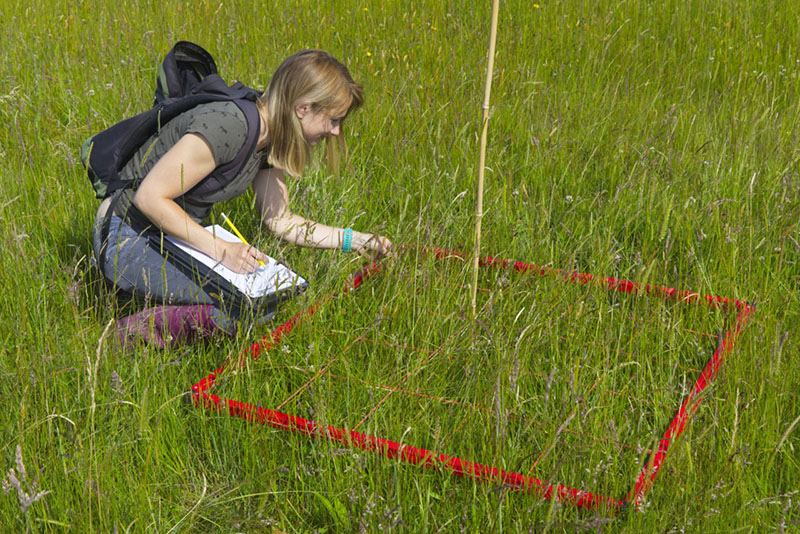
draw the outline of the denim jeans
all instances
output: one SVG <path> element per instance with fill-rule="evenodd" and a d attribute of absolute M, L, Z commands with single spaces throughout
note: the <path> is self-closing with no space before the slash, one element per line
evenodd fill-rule
<path fill-rule="evenodd" d="M 165 259 L 149 242 L 148 232 L 138 230 L 126 223 L 119 216 L 111 214 L 105 257 L 102 265 L 98 265 L 105 277 L 112 285 L 125 292 L 133 294 L 148 301 L 152 299 L 163 304 L 172 305 L 187 305 L 208 304 L 215 305 L 210 317 L 218 327 L 230 333 L 235 330 L 236 322 L 217 306 L 217 302 L 180 269 Z M 99 264 L 101 258 L 102 236 L 102 220 L 94 227 L 93 240 L 93 248 Z"/>

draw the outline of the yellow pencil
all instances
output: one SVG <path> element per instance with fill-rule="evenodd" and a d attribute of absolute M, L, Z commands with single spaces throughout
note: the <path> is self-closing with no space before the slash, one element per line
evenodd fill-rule
<path fill-rule="evenodd" d="M 236 235 L 244 244 L 249 245 L 248 241 L 244 237 L 237 228 L 232 221 L 228 218 L 224 212 L 221 215 L 223 219 L 229 226 Z M 257 260 L 261 266 L 265 265 L 261 260 Z"/>

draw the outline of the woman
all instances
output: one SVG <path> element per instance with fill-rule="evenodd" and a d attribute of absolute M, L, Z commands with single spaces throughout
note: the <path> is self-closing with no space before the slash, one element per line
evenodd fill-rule
<path fill-rule="evenodd" d="M 305 50 L 286 59 L 275 72 L 267 89 L 257 101 L 260 129 L 255 152 L 235 178 L 209 195 L 199 186 L 219 166 L 235 158 L 247 138 L 247 122 L 241 110 L 232 102 L 217 102 L 199 105 L 163 125 L 159 134 L 144 144 L 122 171 L 136 186 L 116 193 L 101 203 L 95 223 L 94 249 L 105 277 L 120 290 L 155 299 L 167 305 L 147 310 L 117 322 L 122 345 L 141 337 L 158 346 L 183 342 L 222 331 L 231 334 L 236 326 L 215 300 L 147 242 L 163 233 L 180 239 L 237 272 L 253 272 L 266 257 L 260 250 L 242 243 L 231 243 L 215 237 L 200 224 L 209 214 L 214 203 L 236 197 L 252 186 L 263 225 L 284 241 L 316 248 L 331 248 L 382 255 L 390 251 L 392 243 L 384 237 L 321 224 L 291 212 L 285 176 L 300 177 L 309 162 L 311 149 L 324 139 L 330 142 L 341 135 L 344 118 L 363 103 L 363 87 L 354 81 L 345 67 L 329 54 L 318 50 Z"/>

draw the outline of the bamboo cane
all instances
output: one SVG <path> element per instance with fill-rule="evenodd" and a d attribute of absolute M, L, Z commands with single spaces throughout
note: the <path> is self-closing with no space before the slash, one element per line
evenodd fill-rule
<path fill-rule="evenodd" d="M 491 22 L 490 38 L 484 98 L 482 106 L 482 127 L 480 141 L 480 150 L 478 174 L 478 186 L 476 208 L 475 240 L 473 262 L 473 275 L 471 287 L 471 300 L 472 318 L 476 319 L 478 272 L 479 266 L 481 227 L 483 212 L 483 195 L 489 113 L 489 107 L 495 50 L 499 4 L 499 0 L 493 0 Z"/>

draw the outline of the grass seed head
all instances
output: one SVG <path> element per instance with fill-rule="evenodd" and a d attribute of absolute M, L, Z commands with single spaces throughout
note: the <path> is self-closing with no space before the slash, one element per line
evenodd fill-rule
<path fill-rule="evenodd" d="M 20 507 L 23 514 L 26 514 L 31 505 L 41 499 L 52 490 L 40 491 L 37 492 L 38 484 L 39 472 L 30 484 L 27 480 L 27 475 L 22 456 L 21 446 L 17 444 L 15 459 L 16 469 L 10 468 L 5 478 L 2 482 L 2 489 L 5 494 L 10 493 L 12 489 L 16 489 Z"/>

